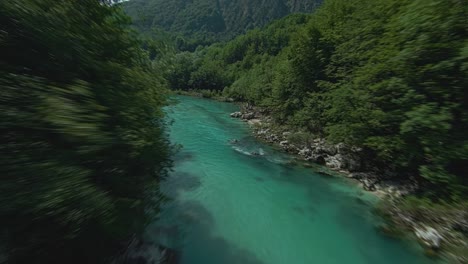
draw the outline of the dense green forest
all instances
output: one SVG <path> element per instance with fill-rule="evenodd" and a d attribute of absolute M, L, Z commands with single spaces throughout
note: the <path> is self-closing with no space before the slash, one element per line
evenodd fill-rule
<path fill-rule="evenodd" d="M 169 82 L 173 89 L 208 89 L 226 96 L 267 108 L 278 124 L 306 131 L 316 137 L 324 137 L 332 142 L 344 142 L 351 145 L 363 147 L 376 164 L 381 169 L 396 171 L 400 175 L 415 175 L 428 184 L 427 195 L 444 200 L 457 200 L 467 194 L 468 132 L 468 83 L 467 2 L 456 0 L 405 1 L 385 0 L 355 0 L 351 1 L 329 0 L 313 15 L 294 15 L 275 22 L 261 30 L 253 30 L 225 44 L 217 44 L 193 53 L 180 53 L 174 56 L 172 66 L 166 73 Z"/>
<path fill-rule="evenodd" d="M 0 262 L 15 263 L 106 263 L 127 243 L 130 238 L 141 231 L 154 209 L 158 179 L 164 175 L 169 149 L 164 134 L 161 108 L 165 103 L 164 81 L 152 65 L 148 52 L 141 50 L 142 44 L 129 28 L 130 20 L 118 7 L 94 0 L 17 0 L 0 2 L 0 146 L 1 150 L 0 165 L 2 171 L 0 181 Z"/>
<path fill-rule="evenodd" d="M 176 0 L 172 1 L 160 0 L 134 0 L 123 3 L 126 13 L 132 17 L 134 26 L 141 32 L 159 39 L 164 32 L 169 32 L 172 39 L 179 49 L 193 51 L 199 45 L 207 45 L 222 40 L 228 40 L 248 30 L 263 26 L 272 21 L 292 13 L 305 12 L 310 12 L 314 10 L 321 4 L 322 0 L 274 0 L 258 1 L 224 0 L 219 1 L 211 0 Z"/>
<path fill-rule="evenodd" d="M 468 187 L 468 55 L 468 0 L 302 0 L 239 1 L 177 0 L 135 0 L 117 5 L 105 0 L 16 0 L 0 2 L 0 169 L 0 263 L 108 263 L 127 246 L 130 239 L 141 233 L 148 222 L 158 211 L 158 183 L 170 167 L 171 148 L 166 138 L 162 107 L 167 104 L 168 88 L 175 90 L 198 90 L 209 96 L 222 96 L 266 109 L 276 125 L 329 141 L 362 148 L 368 160 L 380 171 L 391 171 L 398 178 L 415 177 L 422 187 L 417 195 L 417 207 L 422 199 L 446 208 L 445 204 L 466 206 Z"/>
<path fill-rule="evenodd" d="M 353 0 L 349 1 L 326 0 L 314 14 L 295 14 L 276 21 L 261 29 L 254 29 L 226 43 L 217 43 L 205 48 L 199 48 L 194 52 L 180 52 L 166 57 L 164 75 L 173 90 L 200 91 L 206 97 L 224 97 L 258 106 L 268 113 L 279 131 L 297 131 L 296 137 L 306 141 L 315 138 L 324 138 L 331 143 L 342 143 L 362 149 L 367 168 L 385 177 L 387 181 L 417 182 L 417 191 L 400 199 L 383 200 L 378 208 L 392 226 L 385 229 L 385 233 L 399 233 L 399 227 L 411 232 L 418 225 L 431 225 L 449 231 L 448 245 L 440 251 L 466 259 L 467 229 L 463 223 L 467 216 L 468 176 L 468 75 L 468 2 L 464 0 Z M 403 217 L 410 217 L 415 223 L 408 225 Z M 431 248 L 427 254 L 434 254 Z"/>

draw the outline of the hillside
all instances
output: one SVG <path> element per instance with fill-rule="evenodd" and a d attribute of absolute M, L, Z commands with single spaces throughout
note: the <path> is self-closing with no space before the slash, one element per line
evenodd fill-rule
<path fill-rule="evenodd" d="M 289 263 L 468 264 L 468 29 L 467 24 L 468 0 L 51 0 L 0 1 L 0 264 L 128 264 L 143 263 L 166 264 L 282 264 Z"/>
<path fill-rule="evenodd" d="M 165 74 L 172 90 L 197 90 L 205 97 L 223 97 L 257 106 L 263 109 L 257 112 L 244 112 L 245 116 L 262 118 L 260 113 L 268 113 L 258 130 L 259 136 L 270 142 L 276 139 L 281 147 L 289 149 L 288 144 L 300 146 L 296 154 L 311 153 L 306 159 L 323 164 L 321 151 L 313 142 L 324 140 L 331 143 L 353 146 L 360 152 L 356 163 L 344 162 L 340 170 L 351 164 L 359 164 L 349 168 L 357 179 L 367 179 L 363 171 L 372 171 L 372 182 L 407 182 L 416 188 L 409 195 L 393 200 L 382 210 L 388 218 L 411 232 L 419 226 L 430 226 L 439 231 L 446 239 L 444 247 L 432 246 L 426 248 L 429 255 L 438 250 L 444 254 L 458 256 L 452 263 L 467 263 L 466 246 L 468 227 L 466 223 L 468 186 L 466 174 L 468 161 L 468 101 L 467 84 L 468 56 L 467 49 L 466 7 L 459 1 L 428 0 L 406 1 L 382 0 L 327 0 L 317 11 L 309 15 L 291 15 L 261 29 L 255 29 L 228 42 L 213 45 L 192 53 L 178 53 Z M 333 160 L 324 163 L 333 168 Z"/>
<path fill-rule="evenodd" d="M 162 29 L 176 34 L 197 43 L 204 44 L 212 43 L 216 41 L 230 39 L 251 29 L 263 26 L 272 21 L 292 13 L 308 12 L 312 11 L 321 4 L 322 0 L 266 0 L 258 1 L 236 0 L 176 0 L 172 1 L 158 0 L 133 0 L 122 4 L 127 14 L 132 17 L 134 24 L 140 31 L 149 33 L 154 29 Z"/>

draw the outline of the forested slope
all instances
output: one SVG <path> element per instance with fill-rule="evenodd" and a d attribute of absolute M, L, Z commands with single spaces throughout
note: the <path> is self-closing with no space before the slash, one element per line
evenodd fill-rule
<path fill-rule="evenodd" d="M 261 27 L 274 20 L 285 16 L 291 13 L 306 12 L 310 12 L 315 9 L 321 4 L 322 0 L 270 0 L 256 1 L 234 0 L 193 0 L 195 1 L 181 0 L 168 1 L 162 0 L 133 0 L 123 4 L 126 13 L 132 17 L 135 25 L 140 31 L 150 34 L 152 30 L 162 29 L 180 37 L 178 46 L 184 49 L 194 49 L 199 44 L 206 44 L 228 39 L 245 32 L 250 29 Z"/>
<path fill-rule="evenodd" d="M 147 206 L 153 204 L 157 184 L 168 162 L 168 148 L 163 132 L 161 108 L 165 101 L 164 82 L 152 68 L 147 53 L 140 49 L 141 44 L 129 29 L 129 20 L 117 7 L 111 7 L 94 0 L 17 0 L 13 1 L 0 1 L 0 155 L 0 226 L 0 262 L 13 263 L 107 263 L 136 234 L 141 231 L 154 208 Z"/>
<path fill-rule="evenodd" d="M 365 169 L 384 176 L 386 181 L 399 181 L 416 182 L 419 187 L 409 196 L 394 200 L 384 200 L 382 212 L 400 227 L 404 226 L 410 232 L 422 225 L 433 226 L 444 232 L 444 245 L 440 251 L 448 253 L 454 263 L 465 263 L 468 258 L 466 254 L 468 203 L 468 30 L 467 26 L 468 2 L 457 0 L 326 0 L 314 14 L 289 16 L 262 29 L 253 30 L 227 43 L 219 44 L 191 53 L 180 53 L 174 56 L 165 73 L 172 89 L 199 90 L 206 96 L 223 96 L 261 107 L 268 112 L 277 127 L 298 132 L 295 137 L 303 138 L 303 143 L 320 137 L 330 143 L 341 143 L 359 148 L 366 163 Z M 433 255 L 438 248 L 428 247 L 428 253 Z"/>
<path fill-rule="evenodd" d="M 468 139 L 466 134 L 468 122 L 467 64 L 466 17 L 467 6 L 461 1 L 427 1 L 361 0 L 345 1 L 329 0 L 314 14 L 300 19 L 309 23 L 299 26 L 296 17 L 282 20 L 262 30 L 254 30 L 226 44 L 213 46 L 193 54 L 178 54 L 186 57 L 184 64 L 179 61 L 173 69 L 168 72 L 168 79 L 190 68 L 190 57 L 194 63 L 193 72 L 183 74 L 190 77 L 187 83 L 172 83 L 173 88 L 224 90 L 225 95 L 269 108 L 277 122 L 305 129 L 311 133 L 335 142 L 342 142 L 366 148 L 375 158 L 378 164 L 403 173 L 419 175 L 435 184 L 438 196 L 443 193 L 454 198 L 466 192 L 467 179 L 465 174 L 468 157 Z M 208 73 L 200 86 L 197 77 L 205 68 Z"/>
<path fill-rule="evenodd" d="M 316 12 L 309 15 L 322 1 L 308 0 L 220 1 L 198 0 L 136 0 L 112 6 L 96 0 L 17 0 L 0 2 L 0 167 L 2 171 L 0 182 L 0 263 L 5 258 L 10 263 L 106 263 L 133 236 L 143 229 L 154 208 L 158 180 L 164 175 L 170 150 L 165 138 L 161 107 L 165 104 L 166 84 L 175 90 L 203 90 L 206 95 L 221 95 L 264 108 L 276 125 L 333 143 L 341 143 L 361 149 L 377 172 L 388 172 L 396 178 L 415 178 L 420 187 L 413 197 L 405 197 L 398 206 L 399 213 L 411 212 L 412 221 L 424 223 L 429 217 L 435 223 L 449 223 L 447 216 L 466 220 L 468 189 L 468 59 L 467 22 L 468 4 L 466 0 L 326 0 Z M 466 241 L 467 223 L 457 222 L 446 229 Z M 120 6 L 134 18 L 134 27 L 153 39 L 139 40 Z M 462 246 L 452 250 L 455 255 L 467 255 Z"/>

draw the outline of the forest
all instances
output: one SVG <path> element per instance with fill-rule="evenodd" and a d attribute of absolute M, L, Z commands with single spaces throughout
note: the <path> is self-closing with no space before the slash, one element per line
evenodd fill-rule
<path fill-rule="evenodd" d="M 161 39 L 162 36 L 166 36 L 166 40 L 170 39 L 179 50 L 193 51 L 199 46 L 207 46 L 217 42 L 229 40 L 240 34 L 244 33 L 248 30 L 264 26 L 273 21 L 292 13 L 309 13 L 316 9 L 322 2 L 322 0 L 270 0 L 258 1 L 224 0 L 219 1 L 209 0 L 176 0 L 172 1 L 158 0 L 134 0 L 123 3 L 123 7 L 126 13 L 132 17 L 134 27 L 141 33 L 155 39 Z"/>
<path fill-rule="evenodd" d="M 366 160 L 379 172 L 390 172 L 397 180 L 410 178 L 418 183 L 418 191 L 397 201 L 398 210 L 415 212 L 416 221 L 433 218 L 442 223 L 445 216 L 457 215 L 462 220 L 468 215 L 468 26 L 468 2 L 464 0 L 353 0 L 249 1 L 188 1 L 132 0 L 124 3 L 108 0 L 0 0 L 0 169 L 0 263 L 112 263 L 119 254 L 123 254 L 157 216 L 164 196 L 160 193 L 160 184 L 172 170 L 175 148 L 169 140 L 165 110 L 175 92 L 200 93 L 209 98 L 224 98 L 264 109 L 277 126 L 335 144 L 341 143 L 362 149 Z M 467 241 L 468 223 L 451 227 Z M 468 259 L 465 248 L 443 249 Z"/>
<path fill-rule="evenodd" d="M 169 163 L 168 155 L 170 151 L 164 132 L 161 108 L 166 101 L 164 82 L 154 69 L 136 34 L 129 29 L 130 19 L 117 7 L 94 1 L 17 0 L 0 2 L 0 146 L 1 150 L 0 167 L 2 171 L 0 181 L 0 263 L 105 263 L 123 249 L 131 238 L 142 230 L 146 223 L 157 211 L 154 200 L 158 198 L 157 185 Z"/>
<path fill-rule="evenodd" d="M 419 224 L 448 230 L 448 245 L 441 252 L 462 257 L 453 263 L 466 263 L 467 226 L 465 222 L 468 208 L 468 133 L 468 29 L 467 24 L 468 2 L 456 0 L 410 0 L 354 0 L 350 1 L 326 0 L 318 10 L 311 14 L 293 14 L 272 23 L 263 28 L 252 30 L 230 41 L 217 43 L 205 48 L 199 48 L 194 52 L 177 52 L 161 63 L 167 66 L 164 75 L 171 89 L 200 94 L 205 97 L 228 99 L 259 107 L 271 117 L 279 131 L 295 131 L 294 140 L 308 142 L 312 139 L 323 139 L 332 144 L 342 143 L 361 149 L 368 170 L 374 171 L 387 181 L 410 182 L 419 186 L 410 195 L 384 200 L 379 206 L 380 212 L 391 224 L 382 228 L 384 233 L 401 236 L 401 229 L 411 233 Z M 426 253 L 431 255 L 436 254 L 431 248 Z"/>
<path fill-rule="evenodd" d="M 312 15 L 295 14 L 274 22 L 262 29 L 253 30 L 226 43 L 219 43 L 192 53 L 180 52 L 173 56 L 165 75 L 172 89 L 193 90 L 210 90 L 210 94 L 219 94 L 269 109 L 278 125 L 288 126 L 334 142 L 341 142 L 365 148 L 368 156 L 382 169 L 396 171 L 400 175 L 416 175 L 427 184 L 426 195 L 436 200 L 455 201 L 466 198 L 468 180 L 466 176 L 468 161 L 468 101 L 467 84 L 468 56 L 466 17 L 468 5 L 463 1 L 431 1 L 358 0 L 348 1 L 328 0 Z"/>

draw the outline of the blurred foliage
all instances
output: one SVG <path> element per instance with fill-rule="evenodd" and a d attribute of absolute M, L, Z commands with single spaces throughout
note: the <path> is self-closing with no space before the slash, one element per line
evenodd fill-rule
<path fill-rule="evenodd" d="M 117 7 L 94 0 L 16 0 L 12 1 L 0 1 L 0 90 L 0 166 L 2 170 L 0 178 L 0 231 L 2 255 L 6 255 L 8 263 L 105 263 L 132 236 L 142 230 L 148 217 L 155 213 L 157 208 L 150 208 L 157 198 L 157 183 L 168 165 L 168 145 L 165 138 L 161 107 L 165 104 L 165 84 L 149 59 L 152 51 L 155 59 L 158 48 L 140 49 L 144 45 L 129 28 L 130 19 Z"/>
<path fill-rule="evenodd" d="M 401 1 L 391 0 L 327 0 L 313 15 L 293 15 L 277 21 L 260 30 L 253 30 L 225 44 L 218 44 L 183 55 L 186 59 L 183 65 L 193 65 L 189 68 L 177 63 L 168 73 L 169 78 L 182 71 L 187 78 L 172 88 L 205 89 L 191 84 L 189 76 L 196 76 L 194 72 L 206 66 L 217 70 L 216 75 L 224 77 L 224 82 L 216 82 L 218 91 L 224 89 L 224 95 L 269 108 L 277 123 L 293 127 L 324 137 L 333 142 L 342 142 L 364 148 L 369 160 L 383 171 L 391 170 L 403 177 L 410 175 L 420 176 L 419 180 L 426 183 L 426 194 L 433 199 L 459 200 L 466 196 L 468 181 L 466 174 L 468 170 L 468 77 L 467 26 L 468 3 L 464 0 L 405 0 Z"/>
<path fill-rule="evenodd" d="M 310 12 L 315 9 L 321 4 L 323 0 L 277 0 L 255 1 L 232 0 L 228 1 L 196 0 L 191 1 L 183 0 L 168 1 L 164 0 L 134 0 L 123 3 L 124 10 L 133 19 L 135 27 L 140 31 L 151 36 L 153 30 L 162 30 L 171 33 L 178 49 L 182 51 L 193 51 L 199 46 L 205 46 L 220 41 L 228 40 L 251 29 L 261 27 L 272 21 L 283 17 L 291 13 Z"/>

